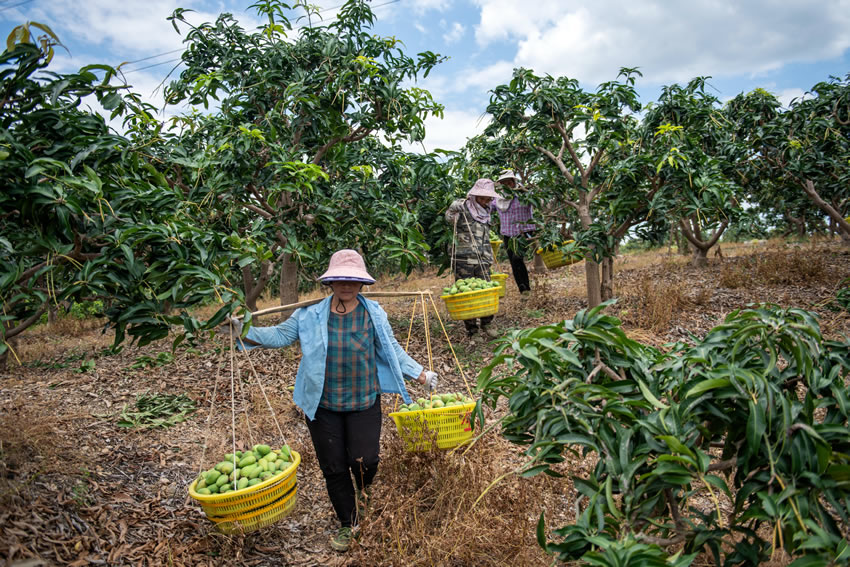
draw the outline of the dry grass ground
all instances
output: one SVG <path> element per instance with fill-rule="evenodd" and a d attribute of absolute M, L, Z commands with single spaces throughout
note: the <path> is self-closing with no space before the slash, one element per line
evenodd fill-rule
<path fill-rule="evenodd" d="M 521 479 L 512 473 L 523 461 L 522 451 L 491 430 L 484 433 L 471 447 L 449 452 L 408 453 L 403 448 L 391 419 L 386 416 L 382 438 L 382 464 L 371 507 L 358 542 L 347 555 L 330 552 L 326 542 L 336 526 L 303 418 L 290 399 L 299 350 L 257 351 L 237 357 L 238 374 L 231 376 L 229 354 L 214 340 L 175 352 L 173 360 L 160 357 L 170 345 L 129 346 L 119 354 L 106 353 L 112 336 L 100 333 L 100 322 L 63 322 L 34 329 L 16 345 L 23 366 L 13 365 L 0 379 L 0 555 L 7 565 L 237 565 L 534 566 L 552 563 L 535 542 L 534 529 L 541 512 L 550 528 L 572 521 L 575 496 L 569 476 L 589 474 L 594 462 L 571 458 L 561 466 L 565 477 Z M 707 269 L 691 268 L 687 258 L 663 251 L 624 255 L 616 261 L 618 303 L 611 308 L 632 338 L 657 346 L 704 333 L 731 311 L 761 301 L 812 309 L 821 314 L 824 333 L 835 338 L 850 332 L 849 314 L 824 309 L 840 281 L 850 275 L 849 252 L 828 242 L 794 246 L 771 242 L 756 246 L 723 246 L 723 257 L 711 258 Z M 219 535 L 187 495 L 187 486 L 199 470 L 232 447 L 232 425 L 241 444 L 287 442 L 303 456 L 298 472 L 298 503 L 293 513 L 271 527 L 243 536 Z M 401 342 L 415 358 L 441 372 L 441 391 L 471 390 L 476 371 L 493 356 L 488 345 L 466 341 L 461 323 L 449 320 L 435 296 L 443 320 L 429 319 L 430 357 L 422 318 L 417 315 L 408 338 L 412 301 L 406 298 L 381 300 Z M 569 318 L 585 306 L 583 263 L 533 275 L 534 294 L 520 297 L 511 278 L 495 324 L 500 330 L 529 327 Z M 129 429 L 116 426 L 123 409 L 145 392 L 188 394 L 200 407 L 194 418 L 165 429 Z M 450 279 L 429 269 L 406 277 L 383 278 L 375 287 L 385 291 L 441 289 Z M 398 402 L 391 396 L 384 396 L 385 414 Z M 231 422 L 231 382 L 237 419 Z M 500 417 L 498 410 L 487 417 L 490 426 Z M 410 386 L 414 397 L 423 394 L 419 386 Z M 777 557 L 774 565 L 787 565 L 790 561 Z"/>

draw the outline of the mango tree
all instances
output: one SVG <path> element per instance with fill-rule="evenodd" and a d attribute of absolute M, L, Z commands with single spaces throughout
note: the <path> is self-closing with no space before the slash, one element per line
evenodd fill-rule
<path fill-rule="evenodd" d="M 443 113 L 427 91 L 408 85 L 442 60 L 431 52 L 420 53 L 415 60 L 404 53 L 397 39 L 377 37 L 369 32 L 375 16 L 363 0 L 350 0 L 341 7 L 335 20 L 325 25 L 296 28 L 290 19 L 312 13 L 315 8 L 299 2 L 292 6 L 276 0 L 266 0 L 254 5 L 267 22 L 256 32 L 245 32 L 229 14 L 222 14 L 216 22 L 193 27 L 186 22 L 183 10 L 176 10 L 171 18 L 176 30 L 188 28 L 182 60 L 186 68 L 165 90 L 167 103 L 216 106 L 212 113 L 181 116 L 184 131 L 170 139 L 172 148 L 162 159 L 162 171 L 171 186 L 180 188 L 188 199 L 212 211 L 242 235 L 259 243 L 265 251 L 243 279 L 252 300 L 270 277 L 273 262 L 280 264 L 280 299 L 283 304 L 297 300 L 298 267 L 317 270 L 335 248 L 366 242 L 371 234 L 377 248 L 394 238 L 412 244 L 402 252 L 406 262 L 422 261 L 424 250 L 414 217 L 399 217 L 398 206 L 412 196 L 406 186 L 376 184 L 381 164 L 370 163 L 374 143 L 362 155 L 346 151 L 346 145 L 380 136 L 392 148 L 401 140 L 415 141 L 424 138 L 424 117 Z"/>
<path fill-rule="evenodd" d="M 0 181 L 5 189 L 0 194 L 0 300 L 3 306 L 0 351 L 4 361 L 13 339 L 39 320 L 51 305 L 101 298 L 107 305 L 106 315 L 115 330 L 115 345 L 122 343 L 126 332 L 143 344 L 167 336 L 171 324 L 184 324 L 185 332 L 193 336 L 204 326 L 184 310 L 203 301 L 239 299 L 226 278 L 230 263 L 257 253 L 231 234 L 209 231 L 191 221 L 192 209 L 179 191 L 172 190 L 157 171 L 128 139 L 111 131 L 102 116 L 81 106 L 84 98 L 114 116 L 131 115 L 141 122 L 155 123 L 150 110 L 133 94 L 122 96 L 121 87 L 112 84 L 116 70 L 102 65 L 86 66 L 76 73 L 56 74 L 46 70 L 57 39 L 50 33 L 38 46 L 25 34 L 10 39 L 10 47 L 0 55 Z M 225 315 L 221 313 L 208 323 L 212 326 Z"/>
<path fill-rule="evenodd" d="M 664 87 L 657 103 L 649 106 L 644 119 L 645 130 L 652 135 L 645 141 L 650 144 L 660 140 L 673 166 L 664 170 L 665 200 L 664 212 L 677 222 L 679 229 L 694 250 L 693 263 L 699 266 L 706 265 L 708 251 L 715 245 L 731 222 L 740 215 L 741 188 L 731 173 L 738 162 L 747 157 L 733 141 L 731 124 L 722 113 L 719 101 L 705 90 L 706 78 L 697 77 L 684 86 L 676 84 Z"/>
<path fill-rule="evenodd" d="M 613 257 L 618 242 L 631 227 L 643 221 L 651 211 L 648 206 L 660 188 L 657 164 L 668 167 L 665 153 L 661 158 L 641 144 L 636 114 L 641 108 L 634 87 L 636 69 L 622 69 L 617 81 L 602 83 L 594 93 L 583 90 L 576 80 L 564 77 L 536 76 L 531 70 L 517 69 L 510 84 L 495 87 L 487 110 L 493 119 L 485 134 L 503 138 L 515 147 L 516 160 L 525 161 L 527 170 L 534 171 L 540 182 L 536 195 L 539 200 L 550 204 L 549 210 L 561 216 L 553 221 L 556 226 L 573 226 L 576 240 L 586 254 L 585 270 L 589 305 L 593 307 L 612 294 Z M 556 231 L 551 231 L 551 238 L 558 238 Z M 630 209 L 628 203 L 641 205 Z"/>
<path fill-rule="evenodd" d="M 783 111 L 775 97 L 761 89 L 737 97 L 729 102 L 729 115 L 735 122 L 738 134 L 750 153 L 749 167 L 741 174 L 760 181 L 768 200 L 772 194 L 778 202 L 798 203 L 802 196 L 809 201 L 809 210 L 829 219 L 840 235 L 844 243 L 850 243 L 850 224 L 846 219 L 850 210 L 850 113 L 850 74 L 843 79 L 833 77 L 815 85 L 807 96 L 793 100 L 788 111 Z"/>

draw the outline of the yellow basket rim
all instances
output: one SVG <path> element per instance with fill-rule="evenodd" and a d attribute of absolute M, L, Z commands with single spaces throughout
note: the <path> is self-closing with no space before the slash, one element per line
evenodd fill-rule
<path fill-rule="evenodd" d="M 542 247 L 536 250 L 536 254 L 541 254 L 546 253 Z M 561 245 L 563 245 L 568 244 L 574 242 L 574 240 L 568 240 L 561 242 L 560 246 Z M 558 251 L 556 246 L 555 249 L 547 251 L 550 253 L 558 252 L 560 252 Z"/>
<path fill-rule="evenodd" d="M 504 273 L 491 273 L 490 275 L 491 279 L 493 277 L 508 277 L 508 274 Z"/>
<path fill-rule="evenodd" d="M 445 410 L 449 410 L 468 409 L 469 411 L 473 410 L 477 402 L 473 401 L 459 405 L 445 407 L 425 409 L 415 410 L 403 412 L 399 411 L 389 413 L 389 417 L 398 416 L 408 416 L 415 415 L 419 413 L 445 413 Z"/>
<path fill-rule="evenodd" d="M 475 294 L 479 294 L 484 295 L 488 292 L 493 292 L 498 293 L 499 288 L 495 287 L 488 288 L 475 290 L 448 295 L 441 295 L 440 298 L 445 300 L 447 298 L 451 299 L 463 297 L 467 297 Z"/>
<path fill-rule="evenodd" d="M 492 244 L 500 243 L 499 244 L 503 243 L 503 240 L 491 240 L 489 242 Z"/>
<path fill-rule="evenodd" d="M 192 498 L 200 502 L 209 503 L 217 503 L 236 496 L 245 496 L 271 486 L 288 478 L 297 468 L 301 461 L 300 454 L 294 450 L 290 450 L 290 453 L 293 458 L 291 465 L 277 474 L 256 485 L 237 490 L 223 494 L 212 494 L 208 495 L 200 494 L 195 491 L 195 487 L 199 479 L 196 478 L 190 485 L 189 489 L 189 493 Z"/>

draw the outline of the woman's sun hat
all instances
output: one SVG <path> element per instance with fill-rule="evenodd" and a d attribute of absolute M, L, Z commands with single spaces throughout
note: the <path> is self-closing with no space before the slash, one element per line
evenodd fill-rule
<path fill-rule="evenodd" d="M 477 196 L 495 199 L 502 198 L 496 191 L 494 182 L 492 180 L 485 178 L 477 180 L 467 194 L 467 197 L 473 197 Z"/>
<path fill-rule="evenodd" d="M 362 282 L 369 285 L 374 284 L 375 280 L 367 271 L 364 260 L 357 251 L 350 249 L 343 249 L 334 253 L 331 257 L 328 268 L 325 273 L 317 278 L 323 283 L 329 283 L 333 281 L 349 281 Z"/>
<path fill-rule="evenodd" d="M 512 170 L 503 170 L 503 171 L 500 176 L 497 180 L 497 182 L 500 182 L 509 179 L 517 180 L 516 176 Z"/>

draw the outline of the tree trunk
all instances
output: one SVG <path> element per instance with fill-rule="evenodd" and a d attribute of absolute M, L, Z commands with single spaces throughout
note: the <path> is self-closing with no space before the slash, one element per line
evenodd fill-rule
<path fill-rule="evenodd" d="M 680 219 L 679 223 L 679 227 L 682 233 L 687 239 L 694 249 L 694 255 L 692 259 L 693 265 L 697 267 L 703 267 L 707 265 L 707 253 L 718 241 L 720 237 L 728 225 L 728 220 L 723 221 L 712 236 L 707 240 L 703 239 L 702 232 L 698 222 L 695 218 L 691 217 L 690 219 Z M 686 221 L 690 221 L 690 225 Z"/>
<path fill-rule="evenodd" d="M 692 260 L 692 264 L 696 267 L 703 267 L 707 266 L 707 255 L 708 249 L 706 248 L 694 247 L 694 254 Z"/>
<path fill-rule="evenodd" d="M 678 226 L 674 225 L 674 235 L 677 247 L 678 253 L 683 256 L 690 254 L 691 250 L 687 239 L 681 230 Z"/>
<path fill-rule="evenodd" d="M 293 260 L 292 255 L 287 253 L 282 255 L 280 264 L 281 268 L 279 287 L 280 304 L 283 305 L 298 303 L 298 266 L 297 262 Z M 292 309 L 287 311 L 281 312 L 280 319 L 282 321 L 289 317 L 292 313 Z"/>
<path fill-rule="evenodd" d="M 804 217 L 796 217 L 786 210 L 782 213 L 788 224 L 789 222 L 790 227 L 786 234 L 796 233 L 797 236 L 802 239 L 806 235 L 805 226 L 805 221 Z"/>
<path fill-rule="evenodd" d="M 262 294 L 271 277 L 273 265 L 270 261 L 265 261 L 261 263 L 259 279 L 255 279 L 250 266 L 246 266 L 242 268 L 244 290 L 246 304 L 252 312 L 258 310 L 257 301 Z"/>
<path fill-rule="evenodd" d="M 589 310 L 599 305 L 602 301 L 600 270 L 599 264 L 587 258 L 585 262 L 586 282 L 587 297 Z M 583 229 L 588 230 L 592 223 L 592 218 L 590 214 L 590 197 L 589 193 L 583 192 L 580 196 L 577 209 L 579 220 Z"/>
<path fill-rule="evenodd" d="M 613 279 L 614 269 L 613 265 L 614 261 L 614 257 L 608 257 L 603 259 L 601 266 L 602 270 L 601 287 L 601 300 L 606 301 L 613 298 Z"/>
<path fill-rule="evenodd" d="M 535 253 L 533 256 L 534 257 L 533 266 L 534 272 L 539 274 L 544 273 L 547 271 L 545 264 L 541 255 Z"/>
<path fill-rule="evenodd" d="M 586 285 L 588 300 L 588 308 L 592 308 L 598 306 L 602 301 L 601 289 L 600 268 L 599 264 L 590 260 L 585 260 L 586 281 Z"/>
<path fill-rule="evenodd" d="M 814 184 L 811 180 L 806 180 L 803 184 L 803 189 L 809 197 L 813 200 L 820 210 L 827 214 L 838 226 L 842 235 L 842 242 L 846 244 L 850 245 L 850 223 L 841 216 L 839 212 L 828 203 L 822 199 L 815 189 Z"/>

